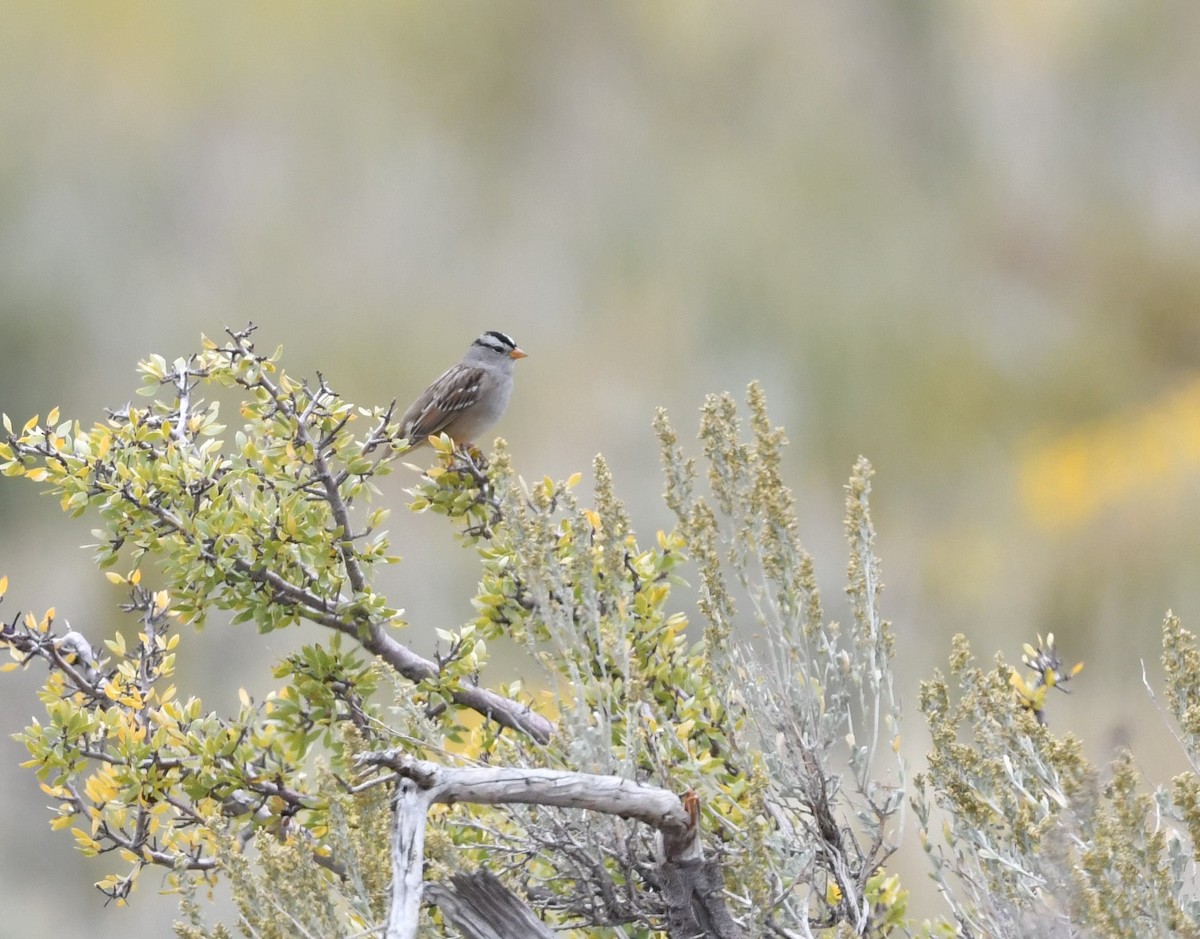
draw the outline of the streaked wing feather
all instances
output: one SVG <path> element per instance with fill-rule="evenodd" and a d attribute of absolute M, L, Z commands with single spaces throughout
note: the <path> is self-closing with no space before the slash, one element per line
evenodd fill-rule
<path fill-rule="evenodd" d="M 465 409 L 473 405 L 478 399 L 482 373 L 480 369 L 459 364 L 450 369 L 429 386 L 405 414 L 401 422 L 402 433 L 412 441 L 418 441 L 441 432 Z"/>

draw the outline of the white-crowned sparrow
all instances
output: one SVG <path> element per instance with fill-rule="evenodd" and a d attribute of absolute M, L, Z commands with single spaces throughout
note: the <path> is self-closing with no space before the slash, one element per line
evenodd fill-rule
<path fill-rule="evenodd" d="M 460 362 L 449 369 L 429 386 L 408 409 L 401 420 L 401 434 L 415 446 L 425 442 L 430 435 L 446 433 L 459 444 L 471 444 L 475 437 L 494 424 L 506 409 L 511 395 L 515 360 L 527 356 L 507 334 L 492 330 L 484 333 L 473 342 Z"/>

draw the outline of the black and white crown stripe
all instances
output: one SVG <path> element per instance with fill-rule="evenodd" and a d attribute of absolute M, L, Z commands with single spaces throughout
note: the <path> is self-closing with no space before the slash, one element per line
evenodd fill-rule
<path fill-rule="evenodd" d="M 507 354 L 518 348 L 516 342 L 509 336 L 502 332 L 493 330 L 485 332 L 472 344 Z"/>

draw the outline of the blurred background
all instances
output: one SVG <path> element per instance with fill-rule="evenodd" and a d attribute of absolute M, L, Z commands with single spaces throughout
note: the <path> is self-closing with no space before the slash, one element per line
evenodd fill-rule
<path fill-rule="evenodd" d="M 913 766 L 927 745 L 916 705 L 918 681 L 945 660 L 953 633 L 966 632 L 983 660 L 1052 630 L 1066 659 L 1087 664 L 1071 695 L 1051 701 L 1054 729 L 1079 732 L 1098 761 L 1126 742 L 1156 781 L 1178 769 L 1167 729 L 1141 685 L 1141 660 L 1155 681 L 1159 625 L 1168 607 L 1200 629 L 1200 6 L 1185 3 L 1007 2 L 606 3 L 96 4 L 7 4 L 0 54 L 0 409 L 20 422 L 55 405 L 86 424 L 133 396 L 139 357 L 184 354 L 225 327 L 257 322 L 260 349 L 285 344 L 285 367 L 298 376 L 322 371 L 341 394 L 364 405 L 412 398 L 485 328 L 509 331 L 527 352 L 501 432 L 522 475 L 565 477 L 604 452 L 643 541 L 669 524 L 650 419 L 661 404 L 690 439 L 704 395 L 761 380 L 791 442 L 786 470 L 833 618 L 843 619 L 842 486 L 858 453 L 876 465 L 874 504 Z M 91 884 L 109 867 L 85 863 L 47 824 L 50 814 L 10 735 L 33 716 L 39 668 L 0 681 L 0 872 L 5 910 L 0 935 L 166 935 L 175 907 L 156 871 L 144 873 L 130 910 L 105 910 Z M 92 568 L 88 530 L 26 484 L 0 484 L 0 571 L 11 578 L 2 616 L 52 606 L 95 641 L 117 626 L 121 593 Z M 418 650 L 430 652 L 432 629 L 468 620 L 475 565 L 440 521 L 395 512 L 391 532 L 405 563 L 388 574 Z M 273 687 L 266 665 L 317 633 L 257 634 L 216 623 L 184 639 L 182 688 L 229 712 L 239 686 L 260 698 Z M 919 893 L 925 873 L 910 831 L 905 879 Z M 399 509 L 412 479 L 399 472 L 384 496 Z"/>

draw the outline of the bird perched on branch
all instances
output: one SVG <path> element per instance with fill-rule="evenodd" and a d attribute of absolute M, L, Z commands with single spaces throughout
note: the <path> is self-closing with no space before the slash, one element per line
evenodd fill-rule
<path fill-rule="evenodd" d="M 496 422 L 506 409 L 511 395 L 515 360 L 526 356 L 511 337 L 502 332 L 493 330 L 484 333 L 471 344 L 462 360 L 431 383 L 406 411 L 400 423 L 401 434 L 414 446 L 425 443 L 429 436 L 445 433 L 458 444 L 467 445 Z"/>

